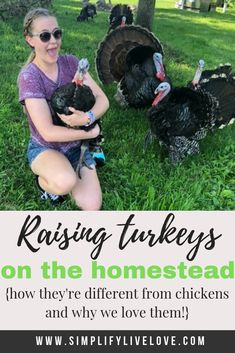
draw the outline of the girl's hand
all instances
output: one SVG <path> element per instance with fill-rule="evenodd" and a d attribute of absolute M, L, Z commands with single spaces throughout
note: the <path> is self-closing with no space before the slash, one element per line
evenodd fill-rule
<path fill-rule="evenodd" d="M 87 116 L 85 112 L 79 111 L 71 107 L 69 107 L 69 109 L 72 113 L 71 115 L 59 114 L 58 115 L 63 122 L 69 126 L 73 127 L 78 126 L 82 126 L 86 125 L 89 121 L 89 117 Z"/>
<path fill-rule="evenodd" d="M 95 128 L 93 128 L 86 133 L 90 135 L 89 136 L 90 139 L 95 138 L 100 134 L 100 128 L 98 124 L 97 124 L 93 127 Z"/>

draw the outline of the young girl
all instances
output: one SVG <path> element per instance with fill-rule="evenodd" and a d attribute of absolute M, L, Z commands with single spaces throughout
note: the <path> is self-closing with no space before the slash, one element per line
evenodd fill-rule
<path fill-rule="evenodd" d="M 21 70 L 18 77 L 19 91 L 19 100 L 24 106 L 28 118 L 30 130 L 30 139 L 28 147 L 28 159 L 32 170 L 36 177 L 37 184 L 41 193 L 41 198 L 50 199 L 53 203 L 63 201 L 63 195 L 70 193 L 81 210 L 97 210 L 101 208 L 102 200 L 101 190 L 94 163 L 89 151 L 85 152 L 85 162 L 90 168 L 84 166 L 81 170 L 81 180 L 75 172 L 75 167 L 79 159 L 80 153 L 81 140 L 96 138 L 99 134 L 99 128 L 98 124 L 88 132 L 63 126 L 58 126 L 53 124 L 51 107 L 49 101 L 56 88 L 72 81 L 78 66 L 79 59 L 71 55 L 59 55 L 61 45 L 62 31 L 59 27 L 55 16 L 47 9 L 38 8 L 29 11 L 24 20 L 24 36 L 27 43 L 31 48 L 32 52 L 26 64 Z M 60 115 L 61 119 L 69 126 L 82 126 L 91 123 L 91 116 L 97 120 L 105 113 L 109 106 L 108 100 L 104 93 L 87 72 L 84 83 L 91 88 L 96 100 L 91 112 L 82 112 L 71 108 L 72 114 L 67 116 Z"/>

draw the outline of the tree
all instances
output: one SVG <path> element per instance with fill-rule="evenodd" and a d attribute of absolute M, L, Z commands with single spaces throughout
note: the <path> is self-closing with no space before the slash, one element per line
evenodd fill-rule
<path fill-rule="evenodd" d="M 156 0 L 139 0 L 138 5 L 138 7 L 136 19 L 136 24 L 140 25 L 152 31 L 153 26 L 154 14 Z"/>

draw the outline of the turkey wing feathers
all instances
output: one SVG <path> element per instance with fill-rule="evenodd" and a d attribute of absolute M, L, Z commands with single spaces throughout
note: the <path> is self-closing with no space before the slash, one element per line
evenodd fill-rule
<path fill-rule="evenodd" d="M 51 106 L 54 112 L 53 122 L 57 125 L 61 125 L 66 126 L 59 117 L 56 113 L 69 115 L 73 113 L 67 108 L 71 107 L 84 112 L 91 110 L 95 103 L 95 98 L 91 89 L 86 85 L 77 85 L 74 83 L 69 83 L 56 89 L 52 96 L 50 100 Z M 92 124 L 87 127 L 81 126 L 80 128 L 89 131 L 94 125 Z"/>
<path fill-rule="evenodd" d="M 219 77 L 217 78 L 211 79 L 207 82 L 201 84 L 201 89 L 205 91 L 210 93 L 218 102 L 218 115 L 216 121 L 216 126 L 219 126 L 223 124 L 227 124 L 231 119 L 235 117 L 235 84 L 226 78 L 224 77 Z"/>

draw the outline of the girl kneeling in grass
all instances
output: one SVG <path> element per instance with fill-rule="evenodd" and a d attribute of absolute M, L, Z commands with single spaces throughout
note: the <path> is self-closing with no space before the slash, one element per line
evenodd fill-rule
<path fill-rule="evenodd" d="M 94 162 L 89 151 L 85 151 L 85 164 L 92 168 L 82 167 L 80 179 L 74 171 L 79 159 L 81 150 L 81 140 L 97 138 L 100 131 L 98 124 L 89 131 L 79 130 L 53 124 L 52 113 L 49 102 L 54 91 L 59 87 L 72 81 L 77 69 L 79 60 L 72 55 L 59 55 L 61 45 L 62 31 L 59 27 L 55 16 L 47 9 L 38 8 L 29 11 L 24 20 L 24 34 L 27 44 L 32 48 L 32 52 L 26 64 L 21 70 L 18 77 L 19 93 L 19 100 L 24 106 L 28 118 L 30 131 L 30 139 L 28 147 L 28 158 L 32 171 L 36 176 L 36 180 L 43 199 L 50 199 L 54 204 L 63 201 L 63 195 L 70 193 L 80 209 L 85 210 L 97 210 L 101 208 L 102 200 L 102 194 Z M 108 98 L 87 72 L 84 83 L 90 87 L 96 99 L 95 104 L 92 109 L 92 116 L 98 119 L 105 113 L 109 106 Z M 69 126 L 82 126 L 90 123 L 90 115 L 85 112 L 74 110 L 71 116 L 62 115 L 61 119 Z"/>

